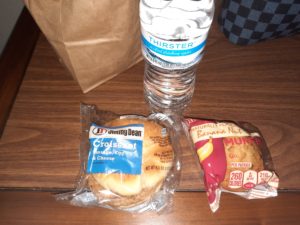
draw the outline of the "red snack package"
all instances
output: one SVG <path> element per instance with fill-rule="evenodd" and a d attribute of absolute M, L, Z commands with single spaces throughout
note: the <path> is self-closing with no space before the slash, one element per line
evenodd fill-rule
<path fill-rule="evenodd" d="M 193 141 L 196 152 L 202 168 L 204 172 L 204 183 L 206 188 L 210 209 L 214 212 L 219 208 L 220 196 L 222 191 L 233 193 L 248 199 L 253 199 L 273 197 L 277 196 L 277 191 L 279 180 L 274 171 L 271 158 L 265 142 L 257 128 L 248 123 L 237 123 L 225 121 L 219 121 L 192 119 L 186 119 L 185 121 L 188 126 L 190 135 Z"/>

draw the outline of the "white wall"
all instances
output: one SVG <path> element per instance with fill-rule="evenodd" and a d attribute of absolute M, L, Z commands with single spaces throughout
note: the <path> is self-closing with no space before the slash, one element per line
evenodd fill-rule
<path fill-rule="evenodd" d="M 11 32 L 14 27 L 17 20 L 21 12 L 24 5 L 22 1 L 23 0 L 0 0 L 0 56 L 2 52 L 11 33 Z"/>

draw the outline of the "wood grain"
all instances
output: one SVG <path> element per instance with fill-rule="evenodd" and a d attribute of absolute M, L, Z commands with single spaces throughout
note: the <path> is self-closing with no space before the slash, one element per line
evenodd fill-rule
<path fill-rule="evenodd" d="M 23 9 L 23 10 L 19 18 L 2 54 L 0 60 L 0 104 L 1 108 L 0 119 L 0 138 L 1 138 L 6 122 L 8 118 L 16 96 L 23 79 L 26 69 L 39 34 L 39 29 L 32 18 L 27 9 Z"/>
<path fill-rule="evenodd" d="M 264 200 L 246 200 L 239 197 L 227 194 L 223 195 L 221 201 L 221 207 L 217 213 L 213 214 L 208 207 L 207 201 L 205 193 L 194 192 L 188 193 L 181 192 L 175 194 L 173 211 L 170 213 L 159 215 L 151 213 L 136 215 L 99 208 L 81 208 L 72 206 L 55 201 L 54 197 L 50 193 L 28 192 L 0 192 L 0 224 L 11 225 L 29 225 L 42 224 L 46 225 L 63 224 L 94 224 L 117 225 L 119 224 L 138 225 L 154 224 L 159 225 L 168 224 L 177 225 L 182 224 L 186 225 L 199 224 L 211 225 L 215 224 L 226 225 L 233 225 L 237 224 L 250 225 L 258 224 L 271 225 L 279 225 L 286 224 L 293 225 L 299 224 L 300 216 L 299 212 L 300 208 L 300 194 L 292 193 L 281 194 L 276 198 Z"/>
<path fill-rule="evenodd" d="M 79 169 L 78 150 L 80 141 L 79 102 L 96 104 L 99 108 L 121 114 L 140 114 L 147 115 L 149 112 L 143 96 L 143 62 L 140 63 L 87 94 L 82 94 L 79 87 L 62 65 L 44 36 L 41 36 L 34 52 L 2 138 L 0 144 L 0 188 L 59 189 L 72 189 Z M 185 113 L 186 117 L 225 119 L 243 121 L 247 121 L 260 128 L 269 146 L 276 170 L 280 177 L 280 189 L 300 189 L 300 73 L 300 35 L 268 41 L 250 46 L 241 47 L 229 43 L 215 23 L 209 37 L 205 55 L 199 66 L 195 92 L 192 103 Z M 182 178 L 179 190 L 196 190 L 203 189 L 203 183 L 201 179 L 200 170 L 190 151 L 183 149 L 183 155 Z"/>

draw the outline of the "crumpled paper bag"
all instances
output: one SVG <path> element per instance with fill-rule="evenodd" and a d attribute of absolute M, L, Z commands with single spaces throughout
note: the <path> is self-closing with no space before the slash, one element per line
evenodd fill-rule
<path fill-rule="evenodd" d="M 25 4 L 40 28 L 56 51 L 61 59 L 73 76 L 78 82 L 84 94 L 132 66 L 142 59 L 140 45 L 139 0 L 24 0 Z"/>

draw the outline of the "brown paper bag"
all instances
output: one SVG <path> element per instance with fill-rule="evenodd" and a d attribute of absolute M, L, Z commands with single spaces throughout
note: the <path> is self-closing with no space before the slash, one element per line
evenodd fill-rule
<path fill-rule="evenodd" d="M 132 66 L 142 59 L 140 48 L 140 36 L 139 13 L 138 8 L 139 4 L 139 0 L 23 0 L 42 31 L 45 35 L 71 73 L 78 82 L 84 93 L 87 92 Z"/>

